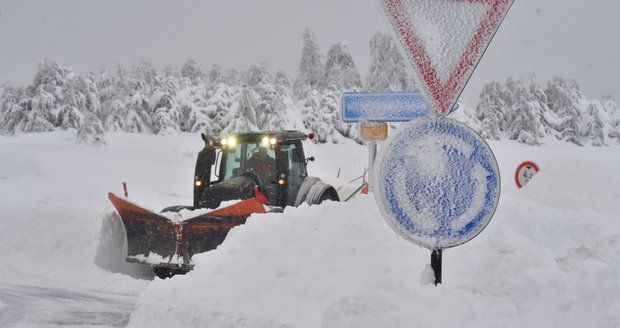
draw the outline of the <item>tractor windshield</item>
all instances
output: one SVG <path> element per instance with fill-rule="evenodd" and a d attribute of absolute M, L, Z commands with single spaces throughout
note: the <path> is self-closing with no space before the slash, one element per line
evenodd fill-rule
<path fill-rule="evenodd" d="M 275 180 L 276 173 L 275 158 L 275 150 L 269 148 L 259 143 L 245 142 L 239 144 L 233 149 L 228 148 L 228 154 L 226 162 L 224 180 L 243 175 L 255 175 L 259 181 L 259 183 L 268 184 Z"/>

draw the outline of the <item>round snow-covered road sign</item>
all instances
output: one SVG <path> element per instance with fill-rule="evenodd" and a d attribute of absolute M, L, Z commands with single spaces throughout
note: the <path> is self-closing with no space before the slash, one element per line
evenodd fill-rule
<path fill-rule="evenodd" d="M 522 188 L 524 186 L 530 181 L 533 176 L 539 172 L 539 167 L 535 162 L 527 161 L 520 164 L 517 168 L 515 175 L 515 181 L 518 188 Z"/>
<path fill-rule="evenodd" d="M 389 225 L 404 238 L 414 243 L 432 250 L 454 247 L 471 240 L 483 230 L 490 221 L 498 204 L 500 192 L 500 174 L 494 155 L 484 140 L 470 128 L 459 122 L 450 119 L 422 118 L 411 122 L 401 127 L 396 135 L 382 146 L 376 165 L 374 194 L 379 208 Z"/>

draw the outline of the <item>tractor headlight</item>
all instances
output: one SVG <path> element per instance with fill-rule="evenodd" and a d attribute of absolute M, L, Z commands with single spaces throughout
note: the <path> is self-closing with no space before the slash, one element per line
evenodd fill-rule
<path fill-rule="evenodd" d="M 228 140 L 228 145 L 231 147 L 235 147 L 237 142 L 236 138 L 232 137 L 229 137 Z"/>
<path fill-rule="evenodd" d="M 277 139 L 275 138 L 271 138 L 270 137 L 269 142 L 271 145 L 275 145 L 277 143 Z"/>
<path fill-rule="evenodd" d="M 266 136 L 262 138 L 261 143 L 264 146 L 268 146 L 270 144 L 270 140 L 269 137 Z"/>
<path fill-rule="evenodd" d="M 198 180 L 195 180 L 195 186 L 198 187 L 202 186 L 202 181 Z"/>
<path fill-rule="evenodd" d="M 226 146 L 228 144 L 228 140 L 224 138 L 220 141 L 220 142 L 222 146 Z"/>

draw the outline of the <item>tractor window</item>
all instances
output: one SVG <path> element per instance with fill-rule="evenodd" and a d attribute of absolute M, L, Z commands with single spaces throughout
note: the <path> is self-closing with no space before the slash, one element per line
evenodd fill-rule
<path fill-rule="evenodd" d="M 225 172 L 223 180 L 226 180 L 232 177 L 240 175 L 242 161 L 241 154 L 242 156 L 241 147 L 236 147 L 236 149 L 232 150 L 233 149 L 227 150 L 227 156 L 225 168 Z"/>
<path fill-rule="evenodd" d="M 246 159 L 249 160 L 253 158 L 255 156 L 260 156 L 261 153 L 269 157 L 269 159 L 275 161 L 275 151 L 274 149 L 270 149 L 270 147 L 265 147 L 259 144 L 255 143 L 247 144 L 246 155 Z"/>
<path fill-rule="evenodd" d="M 302 159 L 297 158 L 296 153 L 303 155 L 303 150 L 300 143 L 293 143 L 287 144 L 282 145 L 281 150 L 287 153 L 289 166 L 289 177 L 295 177 L 293 176 L 303 177 L 307 176 L 305 164 L 305 159 L 302 155 Z"/>
<path fill-rule="evenodd" d="M 259 181 L 262 183 L 261 187 L 266 187 L 266 186 L 274 183 L 276 179 L 276 172 L 275 159 L 276 157 L 275 150 L 257 143 L 248 143 L 245 153 L 245 160 L 243 164 L 243 168 L 244 172 L 251 172 L 258 175 Z"/>
<path fill-rule="evenodd" d="M 219 180 L 220 172 L 222 157 L 222 150 L 217 148 L 216 152 L 215 163 L 212 165 L 211 170 L 210 182 L 215 182 Z"/>
<path fill-rule="evenodd" d="M 262 178 L 265 176 L 265 182 L 269 182 L 273 180 L 272 174 L 275 178 L 275 150 L 263 146 L 259 143 L 249 143 L 243 142 L 233 149 L 228 149 L 225 170 L 224 181 L 232 177 L 240 176 L 248 171 L 252 171 L 262 176 L 258 178 Z"/>

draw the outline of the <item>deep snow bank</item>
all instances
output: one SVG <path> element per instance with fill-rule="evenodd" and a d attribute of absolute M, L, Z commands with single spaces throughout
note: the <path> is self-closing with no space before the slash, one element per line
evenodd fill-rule
<path fill-rule="evenodd" d="M 181 135 L 169 138 L 123 134 L 113 134 L 108 137 L 108 147 L 92 147 L 74 144 L 74 131 L 59 131 L 51 133 L 31 134 L 0 138 L 0 258 L 0 280 L 7 284 L 50 286 L 59 288 L 100 290 L 108 292 L 137 293 L 146 285 L 146 281 L 134 279 L 128 275 L 112 273 L 95 265 L 102 223 L 115 211 L 107 198 L 108 191 L 122 193 L 121 181 L 128 181 L 130 195 L 140 202 L 159 208 L 172 203 L 182 203 L 191 200 L 191 185 L 195 155 L 203 145 L 198 135 Z M 134 266 L 125 266 L 112 271 L 123 271 L 149 279 L 149 274 Z M 119 262 L 124 265 L 123 257 L 113 259 L 114 254 L 108 254 L 110 258 L 98 260 Z"/>
<path fill-rule="evenodd" d="M 485 231 L 468 244 L 446 251 L 444 257 L 444 285 L 438 288 L 421 284 L 422 274 L 429 259 L 429 253 L 398 238 L 381 218 L 371 197 L 360 197 L 347 204 L 330 203 L 322 206 L 291 208 L 284 213 L 250 217 L 246 225 L 235 228 L 217 250 L 196 257 L 196 269 L 187 275 L 152 282 L 141 296 L 130 322 L 130 327 L 198 326 L 221 327 L 427 327 L 431 326 L 488 327 L 561 326 L 565 327 L 616 326 L 620 323 L 620 262 L 619 177 L 616 165 L 619 153 L 616 149 L 580 148 L 556 144 L 536 149 L 504 142 L 490 144 L 496 153 L 503 177 L 503 190 L 497 213 Z M 517 190 L 512 181 L 515 167 L 524 159 L 534 159 L 543 169 L 524 190 Z"/>
<path fill-rule="evenodd" d="M 204 144 L 199 134 L 181 134 L 163 137 L 159 136 L 119 133 L 111 133 L 106 137 L 107 147 L 94 147 L 75 144 L 75 131 L 56 131 L 49 133 L 36 133 L 11 136 L 0 136 L 0 230 L 0 280 L 7 284 L 50 286 L 61 288 L 101 290 L 108 292 L 137 293 L 147 284 L 144 280 L 137 280 L 132 277 L 152 279 L 151 268 L 141 268 L 137 265 L 125 263 L 122 245 L 122 226 L 115 225 L 113 208 L 107 197 L 108 191 L 122 195 L 121 181 L 127 182 L 131 200 L 145 207 L 157 211 L 167 206 L 191 203 L 193 175 L 196 156 Z M 306 142 L 306 156 L 315 156 L 317 161 L 309 163 L 309 172 L 336 183 L 343 184 L 361 173 L 366 159 L 363 147 L 355 147 L 350 151 L 343 145 L 316 145 Z M 102 237 L 107 241 L 105 248 L 98 247 Z M 336 178 L 339 167 L 343 167 L 340 178 Z"/>

